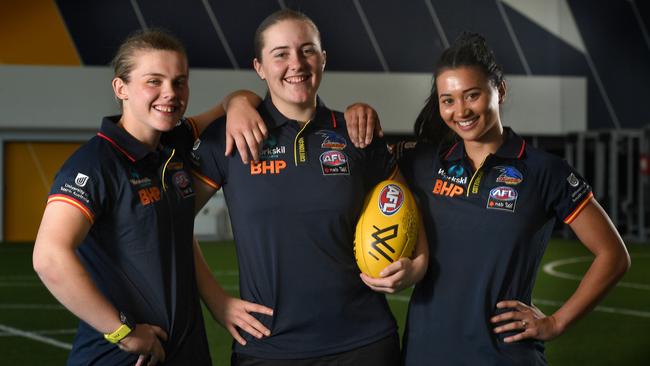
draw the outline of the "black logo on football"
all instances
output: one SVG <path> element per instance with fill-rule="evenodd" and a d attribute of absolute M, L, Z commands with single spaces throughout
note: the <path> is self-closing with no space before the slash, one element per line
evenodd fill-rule
<path fill-rule="evenodd" d="M 370 235 L 376 240 L 371 243 L 371 248 L 387 260 L 392 263 L 393 261 L 392 259 L 386 252 L 382 247 L 383 247 L 392 253 L 395 253 L 395 249 L 386 242 L 398 236 L 398 225 L 393 225 L 383 229 L 377 228 L 379 227 L 373 225 L 373 227 L 376 231 Z M 379 258 L 371 251 L 367 252 L 375 259 L 379 262 Z"/>

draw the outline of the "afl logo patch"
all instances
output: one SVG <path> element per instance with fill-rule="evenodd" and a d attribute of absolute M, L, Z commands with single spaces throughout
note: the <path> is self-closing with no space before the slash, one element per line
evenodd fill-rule
<path fill-rule="evenodd" d="M 394 184 L 387 184 L 381 191 L 378 198 L 378 203 L 380 211 L 386 216 L 390 216 L 398 212 L 402 205 L 404 201 L 404 193 L 400 187 Z"/>
<path fill-rule="evenodd" d="M 321 164 L 323 175 L 349 175 L 349 167 L 346 155 L 340 151 L 336 150 L 331 150 L 325 152 L 321 154 L 319 159 Z"/>
<path fill-rule="evenodd" d="M 492 189 L 489 194 L 487 205 L 487 209 L 494 209 L 507 211 L 511 212 L 515 211 L 516 202 L 518 197 L 518 192 L 511 187 L 505 186 L 501 186 Z"/>
<path fill-rule="evenodd" d="M 190 178 L 185 171 L 180 171 L 175 173 L 172 178 L 173 184 L 180 195 L 184 198 L 193 195 L 194 193 Z"/>
<path fill-rule="evenodd" d="M 80 187 L 84 187 L 85 186 L 89 179 L 89 177 L 88 176 L 81 173 L 78 173 L 75 179 L 75 184 Z"/>

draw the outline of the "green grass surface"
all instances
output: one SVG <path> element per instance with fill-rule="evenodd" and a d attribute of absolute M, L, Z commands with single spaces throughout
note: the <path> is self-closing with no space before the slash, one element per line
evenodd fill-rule
<path fill-rule="evenodd" d="M 561 337 L 547 344 L 547 357 L 551 365 L 650 365 L 650 245 L 629 245 L 629 250 L 633 259 L 632 269 L 622 280 L 623 284 L 614 289 L 596 310 L 583 319 Z M 64 365 L 68 351 L 62 347 L 72 342 L 77 321 L 70 313 L 60 307 L 38 280 L 31 268 L 31 244 L 0 244 L 0 355 L 0 365 Z M 538 305 L 545 313 L 551 313 L 577 288 L 578 280 L 562 278 L 540 271 L 534 293 Z M 236 294 L 238 281 L 234 247 L 231 243 L 203 244 L 204 254 L 219 280 L 231 293 Z M 228 365 L 231 341 L 229 334 L 214 322 L 206 312 L 207 329 L 214 365 Z M 566 259 L 588 256 L 588 252 L 580 245 L 573 241 L 553 240 L 544 258 L 543 264 Z M 407 307 L 408 290 L 388 298 L 402 330 Z M 581 276 L 589 263 L 579 261 L 556 266 L 555 270 L 565 275 Z"/>

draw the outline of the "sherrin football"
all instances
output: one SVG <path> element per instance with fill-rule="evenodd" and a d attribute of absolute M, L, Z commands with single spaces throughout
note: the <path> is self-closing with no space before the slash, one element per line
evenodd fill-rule
<path fill-rule="evenodd" d="M 356 228 L 354 244 L 354 253 L 357 264 L 362 272 L 372 277 L 379 277 L 379 273 L 387 266 L 402 257 L 411 257 L 417 237 L 419 225 L 419 218 L 415 201 L 412 194 L 405 185 L 393 180 L 385 180 L 376 185 L 366 198 Z"/>

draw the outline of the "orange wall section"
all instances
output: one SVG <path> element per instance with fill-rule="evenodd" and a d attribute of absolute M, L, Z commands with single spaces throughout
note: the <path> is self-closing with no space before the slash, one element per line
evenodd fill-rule
<path fill-rule="evenodd" d="M 77 142 L 65 143 L 35 142 L 7 142 L 4 146 L 4 234 L 4 240 L 11 242 L 34 242 L 50 189 L 56 174 L 66 159 L 82 144 Z"/>
<path fill-rule="evenodd" d="M 63 65 L 80 66 L 81 62 L 73 42 L 57 7 L 53 0 L 1 0 L 0 5 L 0 64 L 39 65 Z"/>

